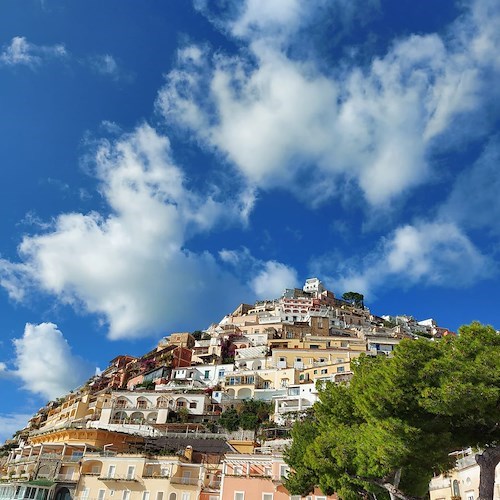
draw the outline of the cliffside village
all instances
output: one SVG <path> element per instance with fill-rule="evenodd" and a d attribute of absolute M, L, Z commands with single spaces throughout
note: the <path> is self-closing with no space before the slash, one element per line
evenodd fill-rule
<path fill-rule="evenodd" d="M 409 316 L 376 316 L 361 302 L 339 299 L 316 278 L 307 279 L 302 289 L 287 289 L 279 299 L 239 305 L 236 310 L 205 330 L 191 333 L 174 333 L 160 340 L 156 348 L 140 357 L 121 355 L 114 358 L 106 369 L 67 395 L 49 403 L 33 416 L 26 427 L 4 446 L 4 457 L 0 459 L 0 500 L 22 499 L 41 500 L 251 500 L 298 500 L 304 497 L 290 495 L 282 483 L 290 470 L 283 458 L 283 449 L 289 442 L 289 430 L 295 419 L 303 417 L 318 399 L 318 386 L 326 381 L 345 382 L 352 376 L 351 361 L 362 353 L 372 356 L 387 356 L 403 338 L 433 338 L 455 334 L 437 325 L 433 320 L 417 321 Z M 272 407 L 270 419 L 259 432 L 239 430 L 228 433 L 218 422 L 227 409 L 237 409 L 247 400 L 267 401 Z M 317 490 L 305 498 L 312 500 L 332 499 Z"/>

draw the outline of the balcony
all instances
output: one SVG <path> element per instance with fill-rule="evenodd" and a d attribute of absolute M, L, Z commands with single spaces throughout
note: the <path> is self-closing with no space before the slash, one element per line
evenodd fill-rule
<path fill-rule="evenodd" d="M 56 476 L 56 480 L 58 481 L 65 482 L 75 482 L 75 484 L 78 480 L 78 478 L 76 474 L 59 474 Z"/>
<path fill-rule="evenodd" d="M 59 460 L 63 458 L 61 454 L 57 453 L 43 453 L 39 455 L 39 458 L 43 460 Z"/>
<path fill-rule="evenodd" d="M 129 482 L 137 482 L 137 480 L 135 476 L 129 475 L 108 475 L 104 476 L 99 476 L 98 479 L 102 481 L 110 481 Z"/>
<path fill-rule="evenodd" d="M 451 488 L 451 479 L 449 478 L 444 478 L 438 477 L 432 479 L 429 486 L 429 490 L 432 491 L 449 488 Z"/>
<path fill-rule="evenodd" d="M 173 484 L 189 485 L 194 486 L 198 486 L 200 482 L 201 481 L 197 478 L 179 477 L 174 477 L 176 476 L 170 478 L 170 483 Z"/>

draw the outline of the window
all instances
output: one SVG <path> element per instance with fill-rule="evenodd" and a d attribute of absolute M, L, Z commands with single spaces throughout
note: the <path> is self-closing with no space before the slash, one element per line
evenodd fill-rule
<path fill-rule="evenodd" d="M 225 373 L 225 370 L 219 370 L 218 375 L 219 377 L 223 377 Z"/>
<path fill-rule="evenodd" d="M 99 489 L 98 493 L 97 500 L 104 500 L 105 496 L 105 491 L 107 491 L 103 489 Z"/>
<path fill-rule="evenodd" d="M 323 374 L 327 374 L 328 372 L 328 370 L 326 369 L 322 369 L 320 373 Z"/>
<path fill-rule="evenodd" d="M 244 492 L 242 492 L 236 491 L 234 494 L 234 500 L 244 500 Z"/>
<path fill-rule="evenodd" d="M 142 500 L 150 500 L 150 492 L 148 491 L 144 491 L 142 496 Z"/>
<path fill-rule="evenodd" d="M 340 373 L 345 372 L 345 367 L 341 366 L 339 367 L 337 367 L 337 372 Z"/>
<path fill-rule="evenodd" d="M 182 500 L 190 500 L 191 496 L 189 492 L 183 492 L 182 495 Z"/>
<path fill-rule="evenodd" d="M 273 500 L 273 493 L 263 493 L 262 496 L 262 500 Z"/>
<path fill-rule="evenodd" d="M 122 496 L 122 500 L 129 500 L 130 498 L 130 490 L 124 490 Z"/>
<path fill-rule="evenodd" d="M 272 467 L 270 465 L 266 465 L 265 467 L 264 465 L 264 476 L 270 477 L 272 474 Z"/>
<path fill-rule="evenodd" d="M 135 474 L 135 466 L 128 466 L 126 478 L 129 479 L 133 479 Z"/>
<path fill-rule="evenodd" d="M 108 469 L 108 472 L 107 477 L 112 478 L 114 478 L 116 469 L 116 466 L 114 465 L 110 465 Z"/>
<path fill-rule="evenodd" d="M 169 497 L 169 500 L 177 500 L 177 494 L 174 492 L 172 492 Z"/>
<path fill-rule="evenodd" d="M 287 478 L 289 473 L 289 467 L 286 465 L 280 465 L 280 477 L 283 478 Z"/>
<path fill-rule="evenodd" d="M 158 491 L 156 496 L 156 500 L 163 500 L 163 491 Z"/>
<path fill-rule="evenodd" d="M 82 492 L 81 498 L 84 500 L 86 500 L 88 498 L 89 494 L 89 488 L 84 488 Z"/>
<path fill-rule="evenodd" d="M 315 496 L 315 500 L 327 500 L 327 497 L 325 496 Z"/>
<path fill-rule="evenodd" d="M 290 500 L 300 500 L 303 498 L 299 495 L 292 495 L 291 497 L 290 495 Z"/>
<path fill-rule="evenodd" d="M 298 357 L 294 360 L 299 363 L 302 362 L 302 358 L 300 357 Z"/>
<path fill-rule="evenodd" d="M 197 406 L 197 402 L 190 402 L 189 404 L 189 408 L 196 408 Z"/>
<path fill-rule="evenodd" d="M 234 465 L 233 467 L 233 471 L 234 475 L 242 475 L 243 471 L 243 467 L 240 465 Z"/>
<path fill-rule="evenodd" d="M 210 372 L 209 370 L 205 370 L 204 373 L 204 379 L 209 379 L 210 377 Z"/>
<path fill-rule="evenodd" d="M 311 344 L 310 347 L 310 349 L 319 349 L 319 345 L 313 344 Z"/>

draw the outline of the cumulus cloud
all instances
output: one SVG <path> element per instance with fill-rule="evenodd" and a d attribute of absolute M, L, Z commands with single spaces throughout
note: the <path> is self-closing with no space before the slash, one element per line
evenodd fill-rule
<path fill-rule="evenodd" d="M 284 264 L 274 261 L 269 261 L 265 263 L 264 267 L 255 278 L 251 282 L 252 287 L 256 294 L 260 298 L 276 298 L 281 296 L 286 288 L 289 288 L 297 286 L 298 282 L 297 272 L 292 268 Z"/>
<path fill-rule="evenodd" d="M 27 323 L 22 338 L 14 339 L 15 355 L 14 365 L 17 367 L 10 373 L 21 380 L 25 389 L 29 391 L 49 399 L 53 399 L 64 394 L 77 387 L 93 373 L 92 368 L 80 358 L 72 354 L 70 346 L 55 324 L 51 323 L 43 323 L 36 325 Z"/>
<path fill-rule="evenodd" d="M 280 297 L 285 289 L 297 286 L 299 282 L 297 272 L 294 268 L 283 263 L 272 260 L 266 261 L 255 258 L 248 249 L 244 248 L 237 250 L 222 249 L 219 253 L 219 257 L 226 263 L 235 268 L 240 276 L 246 277 L 248 285 L 259 299 L 272 298 Z"/>
<path fill-rule="evenodd" d="M 0 414 L 0 445 L 6 440 L 11 438 L 15 432 L 19 430 L 24 428 L 29 420 L 32 416 L 31 414 L 11 413 L 9 414 Z"/>
<path fill-rule="evenodd" d="M 13 37 L 9 45 L 5 46 L 0 54 L 0 64 L 8 66 L 24 65 L 33 68 L 40 65 L 44 60 L 54 58 L 63 58 L 67 56 L 66 50 L 63 44 L 59 44 L 48 46 L 42 45 L 38 45 L 28 42 L 26 38 L 21 36 Z"/>
<path fill-rule="evenodd" d="M 431 286 L 440 286 L 452 288 L 467 286 L 478 280 L 491 276 L 495 268 L 494 264 L 480 252 L 458 226 L 449 222 L 435 221 L 410 224 L 399 227 L 389 237 L 385 239 L 375 251 L 364 258 L 362 264 L 352 265 L 346 264 L 338 275 L 327 280 L 336 283 L 343 290 L 354 290 L 368 295 L 376 293 L 376 290 L 391 287 L 405 287 L 418 285 Z M 319 263 L 316 267 L 321 268 Z"/>
<path fill-rule="evenodd" d="M 109 326 L 109 336 L 114 339 L 160 333 L 166 329 L 196 327 L 211 320 L 214 311 L 233 307 L 231 290 L 239 299 L 247 297 L 249 293 L 234 276 L 224 271 L 215 257 L 207 252 L 194 253 L 186 248 L 186 243 L 192 236 L 212 229 L 218 224 L 229 224 L 244 219 L 247 208 L 246 193 L 241 201 L 236 194 L 232 200 L 224 203 L 216 199 L 217 191 L 200 194 L 187 189 L 183 171 L 172 162 L 169 140 L 146 124 L 112 142 L 102 141 L 97 148 L 94 160 L 101 193 L 109 207 L 109 214 L 91 213 L 66 213 L 57 217 L 52 228 L 44 233 L 26 236 L 18 248 L 22 263 L 0 262 L 2 283 L 13 299 L 22 299 L 26 284 L 50 293 L 63 302 L 101 316 Z"/>
<path fill-rule="evenodd" d="M 478 0 L 472 3 L 469 11 L 451 26 L 446 36 L 437 34 L 413 35 L 397 40 L 383 56 L 377 57 L 366 67 L 340 64 L 327 73 L 311 60 L 290 59 L 285 46 L 268 44 L 268 34 L 274 34 L 290 15 L 298 24 L 304 4 L 290 0 L 291 8 L 285 12 L 268 6 L 256 15 L 260 1 L 247 1 L 238 18 L 225 22 L 229 32 L 247 38 L 250 55 L 228 56 L 218 53 L 212 56 L 211 64 L 189 61 L 180 57 L 178 67 L 168 75 L 166 84 L 158 96 L 158 107 L 168 121 L 194 132 L 201 141 L 231 161 L 251 185 L 264 189 L 283 187 L 310 201 L 321 201 L 355 186 L 371 206 L 384 206 L 412 188 L 428 181 L 432 173 L 429 158 L 435 151 L 447 147 L 438 139 L 445 134 L 459 133 L 453 122 L 466 115 L 470 127 L 462 126 L 472 135 L 481 133 L 477 113 L 495 101 L 495 83 L 499 69 L 497 52 L 494 48 L 500 41 L 500 7 L 490 0 Z M 460 138 L 467 140 L 465 131 Z"/>

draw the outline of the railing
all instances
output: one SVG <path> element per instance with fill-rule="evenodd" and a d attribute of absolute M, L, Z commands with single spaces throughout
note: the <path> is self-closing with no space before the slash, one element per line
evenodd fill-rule
<path fill-rule="evenodd" d="M 464 456 L 464 457 L 457 460 L 457 468 L 461 469 L 472 465 L 476 465 L 477 464 L 474 453 L 473 455 Z"/>
<path fill-rule="evenodd" d="M 112 475 L 100 476 L 98 478 L 99 480 L 108 481 L 137 481 L 135 475 L 131 476 L 127 475 L 118 475 L 114 474 L 116 475 Z"/>
<path fill-rule="evenodd" d="M 430 481 L 429 490 L 432 491 L 440 489 L 449 488 L 451 487 L 451 479 L 447 478 L 434 478 Z"/>
<path fill-rule="evenodd" d="M 38 455 L 33 455 L 30 457 L 20 457 L 15 459 L 10 462 L 10 464 L 14 464 L 23 463 L 29 461 L 33 461 L 37 459 L 38 457 Z"/>
<path fill-rule="evenodd" d="M 61 481 L 72 481 L 76 482 L 78 479 L 79 478 L 75 475 L 73 474 L 59 474 L 56 476 L 56 480 Z"/>
<path fill-rule="evenodd" d="M 39 455 L 40 459 L 49 459 L 54 460 L 52 459 L 58 460 L 63 458 L 62 454 L 54 453 L 43 453 Z"/>
<path fill-rule="evenodd" d="M 170 483 L 174 484 L 191 485 L 195 486 L 199 485 L 200 480 L 197 478 L 177 477 L 176 478 L 175 476 L 170 478 Z"/>
<path fill-rule="evenodd" d="M 78 428 L 85 428 L 87 420 L 83 422 L 65 422 L 57 424 L 46 426 L 39 429 L 30 431 L 30 436 L 40 435 L 45 433 L 54 431 L 55 429 Z"/>

